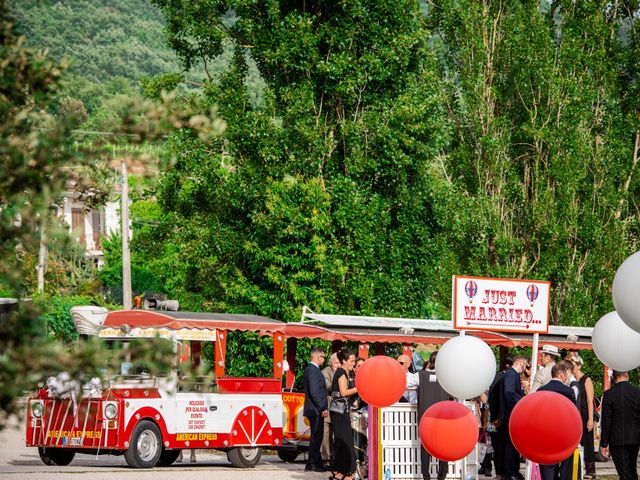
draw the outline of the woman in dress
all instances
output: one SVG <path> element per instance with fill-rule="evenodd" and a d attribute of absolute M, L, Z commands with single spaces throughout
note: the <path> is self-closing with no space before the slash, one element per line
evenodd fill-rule
<path fill-rule="evenodd" d="M 354 434 L 354 447 L 356 455 L 356 472 L 358 477 L 363 478 L 368 478 L 368 472 L 367 446 L 368 442 L 367 436 L 368 418 L 368 404 L 357 394 L 352 397 L 354 399 L 351 414 L 351 423 Z M 357 358 L 356 361 L 353 378 L 356 379 L 359 370 L 365 362 L 365 358 Z"/>
<path fill-rule="evenodd" d="M 584 476 L 584 480 L 591 480 L 596 477 L 594 443 L 594 386 L 592 380 L 581 370 L 583 365 L 583 360 L 576 352 L 570 357 L 573 364 L 573 374 L 577 381 L 579 393 L 578 398 L 578 404 L 583 424 L 583 433 L 581 442 L 584 448 L 584 452 L 585 468 L 586 472 Z"/>
<path fill-rule="evenodd" d="M 347 406 L 345 413 L 337 413 L 330 410 L 331 421 L 334 429 L 335 449 L 335 455 L 332 467 L 332 478 L 338 480 L 352 480 L 352 474 L 356 469 L 356 459 L 353 441 L 354 435 L 351 425 L 350 414 L 351 404 L 357 392 L 353 378 L 350 374 L 354 368 L 355 362 L 355 355 L 350 349 L 341 349 L 337 355 L 341 365 L 334 374 L 332 389 L 334 398 L 346 398 Z"/>

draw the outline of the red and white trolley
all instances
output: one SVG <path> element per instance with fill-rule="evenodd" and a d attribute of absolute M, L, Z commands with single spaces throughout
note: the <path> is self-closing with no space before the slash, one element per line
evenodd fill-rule
<path fill-rule="evenodd" d="M 184 390 L 175 373 L 166 377 L 120 376 L 92 391 L 86 387 L 78 398 L 58 398 L 44 387 L 28 400 L 26 445 L 38 448 L 43 461 L 48 464 L 66 465 L 72 461 L 76 453 L 101 454 L 123 454 L 129 466 L 142 468 L 173 464 L 182 449 L 217 449 L 227 452 L 228 459 L 235 467 L 253 467 L 259 461 L 263 447 L 276 449 L 283 460 L 292 462 L 308 445 L 308 425 L 301 413 L 305 395 L 293 391 L 296 346 L 298 338 L 318 338 L 333 342 L 333 351 L 344 341 L 358 342 L 358 356 L 367 358 L 370 343 L 381 349 L 387 343 L 400 343 L 408 353 L 413 343 L 440 344 L 459 333 L 446 321 L 315 315 L 305 309 L 302 323 L 286 323 L 259 316 L 146 310 L 107 311 L 98 307 L 80 307 L 71 311 L 79 333 L 120 340 L 160 336 L 178 341 L 178 356 L 197 358 L 203 341 L 214 342 L 215 360 L 215 383 L 204 388 Z M 267 378 L 237 378 L 225 376 L 227 334 L 231 331 L 252 332 L 273 338 L 273 375 Z M 513 346 L 526 345 L 526 339 L 485 332 L 473 332 L 492 345 Z M 549 335 L 549 343 L 569 345 L 559 335 Z M 285 348 L 289 370 L 284 374 Z"/>

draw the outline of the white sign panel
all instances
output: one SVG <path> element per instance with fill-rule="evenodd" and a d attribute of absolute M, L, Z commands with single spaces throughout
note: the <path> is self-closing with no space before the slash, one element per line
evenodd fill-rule
<path fill-rule="evenodd" d="M 453 276 L 453 314 L 454 328 L 465 329 L 528 333 L 548 333 L 548 324 L 550 293 L 550 282 L 540 281 Z"/>
<path fill-rule="evenodd" d="M 160 327 L 134 328 L 127 332 L 123 332 L 120 328 L 104 327 L 99 332 L 98 336 L 104 338 L 124 339 L 131 338 L 150 338 L 159 337 L 168 339 L 173 338 L 177 340 L 211 341 L 215 341 L 216 337 L 216 333 L 215 329 L 199 330 L 201 329 L 180 329 L 176 330 Z"/>

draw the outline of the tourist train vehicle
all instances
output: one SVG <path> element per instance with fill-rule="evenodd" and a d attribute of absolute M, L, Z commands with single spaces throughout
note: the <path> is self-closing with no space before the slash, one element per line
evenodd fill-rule
<path fill-rule="evenodd" d="M 301 322 L 286 323 L 254 315 L 202 313 L 146 309 L 111 311 L 98 307 L 76 307 L 71 312 L 79 334 L 97 336 L 108 342 L 126 342 L 132 339 L 161 337 L 173 342 L 179 362 L 197 362 L 204 342 L 212 342 L 215 354 L 214 381 L 206 384 L 182 381 L 175 369 L 165 376 L 132 375 L 124 368 L 120 375 L 93 381 L 75 391 L 63 387 L 68 378 L 52 379 L 29 398 L 26 421 L 26 445 L 38 448 L 42 462 L 51 465 L 68 465 L 77 453 L 123 455 L 130 467 L 145 468 L 173 464 L 182 449 L 216 449 L 226 452 L 230 462 L 237 467 L 254 467 L 259 460 L 263 448 L 275 449 L 283 461 L 293 461 L 308 445 L 308 424 L 302 414 L 304 394 L 293 390 L 296 367 L 296 345 L 300 338 L 321 339 L 331 342 L 334 351 L 345 342 L 353 342 L 360 357 L 368 357 L 370 344 L 377 353 L 383 353 L 386 344 L 400 344 L 407 353 L 414 344 L 441 344 L 458 333 L 448 321 L 328 315 L 316 314 L 304 308 Z M 272 375 L 266 378 L 234 378 L 226 375 L 227 355 L 226 343 L 229 332 L 253 332 L 272 339 Z M 590 348 L 590 329 L 551 327 L 548 335 L 541 335 L 541 342 L 555 344 L 561 348 L 578 349 Z M 369 437 L 381 435 L 378 441 L 369 441 L 370 478 L 376 478 L 385 461 L 383 431 L 375 419 L 369 429 Z M 467 332 L 481 338 L 490 345 L 504 347 L 531 346 L 531 338 L 525 335 L 508 335 L 492 332 Z"/>

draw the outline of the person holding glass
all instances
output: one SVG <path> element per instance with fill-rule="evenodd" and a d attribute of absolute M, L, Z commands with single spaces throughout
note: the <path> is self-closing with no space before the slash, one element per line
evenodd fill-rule
<path fill-rule="evenodd" d="M 334 461 L 332 467 L 332 478 L 336 480 L 353 480 L 352 474 L 356 469 L 356 458 L 353 440 L 354 434 L 351 425 L 350 410 L 357 391 L 352 374 L 355 364 L 355 353 L 348 349 L 342 349 L 337 353 L 340 364 L 334 375 L 332 387 L 332 397 L 330 409 L 331 421 L 334 429 L 335 449 Z"/>

